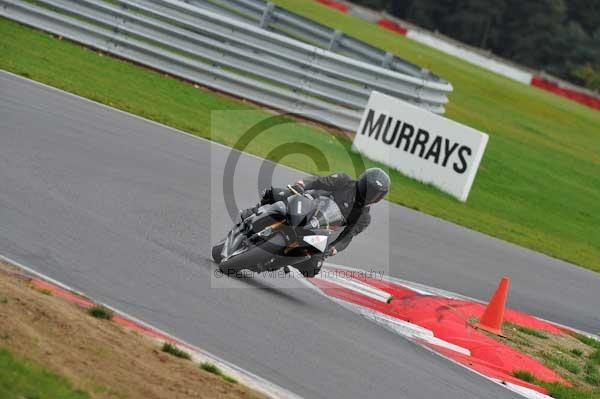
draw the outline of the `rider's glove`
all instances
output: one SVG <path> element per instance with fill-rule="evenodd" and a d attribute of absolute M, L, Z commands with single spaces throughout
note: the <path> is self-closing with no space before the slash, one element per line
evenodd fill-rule
<path fill-rule="evenodd" d="M 326 250 L 325 255 L 329 257 L 330 256 L 335 256 L 338 252 L 336 248 L 332 246 Z"/>
<path fill-rule="evenodd" d="M 292 185 L 291 187 L 299 193 L 302 194 L 304 193 L 304 184 L 301 180 Z"/>

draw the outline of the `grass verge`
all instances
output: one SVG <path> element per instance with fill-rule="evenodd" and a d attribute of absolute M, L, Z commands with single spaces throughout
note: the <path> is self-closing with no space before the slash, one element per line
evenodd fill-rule
<path fill-rule="evenodd" d="M 103 306 L 97 305 L 88 309 L 87 313 L 93 317 L 100 319 L 111 320 L 113 316 L 113 312 Z"/>
<path fill-rule="evenodd" d="M 515 325 L 515 328 L 520 332 L 524 333 L 524 334 L 533 336 L 539 338 L 543 339 L 547 339 L 549 338 L 547 333 L 541 330 L 538 330 L 527 327 Z"/>
<path fill-rule="evenodd" d="M 301 2 L 290 0 L 277 2 L 308 16 L 327 23 L 427 67 L 451 81 L 456 89 L 450 98 L 446 116 L 490 133 L 490 141 L 468 202 L 463 204 L 431 187 L 392 172 L 393 185 L 389 200 L 586 267 L 600 272 L 600 151 L 600 112 L 538 90 L 508 80 L 349 16 L 334 12 L 311 1 Z M 120 60 L 114 59 L 4 19 L 0 19 L 0 68 L 7 70 L 230 146 L 234 145 L 249 128 L 273 114 L 243 102 L 193 86 Z M 348 155 L 349 139 L 343 137 L 339 142 L 314 125 L 295 123 L 274 126 L 248 144 L 246 151 L 312 173 L 323 173 L 337 170 L 352 171 L 352 160 L 359 157 L 355 154 Z M 290 155 L 280 160 L 273 150 L 280 146 L 298 141 L 309 144 L 327 155 L 327 167 L 321 169 L 304 155 Z"/>
<path fill-rule="evenodd" d="M 600 342 L 591 338 L 577 334 L 551 334 L 544 331 L 527 328 L 510 323 L 505 323 L 503 330 L 505 337 L 490 336 L 514 347 L 520 351 L 538 360 L 555 371 L 572 384 L 572 387 L 556 383 L 550 383 L 538 380 L 529 370 L 514 370 L 513 375 L 521 380 L 545 387 L 549 392 L 551 396 L 557 399 L 600 399 L 600 370 L 596 359 Z"/>
<path fill-rule="evenodd" d="M 200 368 L 203 370 L 221 377 L 226 381 L 233 384 L 237 383 L 237 380 L 229 376 L 224 374 L 220 368 L 213 364 L 212 363 L 204 362 L 205 363 L 201 363 Z"/>
<path fill-rule="evenodd" d="M 546 364 L 553 368 L 562 368 L 573 374 L 578 374 L 581 372 L 581 368 L 576 360 L 570 359 L 566 356 L 548 352 L 542 352 L 541 356 L 545 361 Z"/>
<path fill-rule="evenodd" d="M 33 362 L 15 357 L 11 352 L 4 348 L 0 348 L 0 397 L 8 399 L 13 398 L 41 398 L 82 399 L 90 398 L 88 394 L 82 391 L 74 389 L 67 380 L 51 372 L 43 366 Z"/>
<path fill-rule="evenodd" d="M 178 348 L 177 346 L 170 343 L 165 342 L 162 347 L 161 350 L 166 353 L 168 353 L 176 357 L 189 360 L 191 359 L 191 355 L 188 353 Z"/>
<path fill-rule="evenodd" d="M 513 376 L 522 380 L 526 382 L 533 383 L 537 382 L 536 381 L 535 377 L 529 371 L 525 370 L 516 370 L 512 372 Z"/>
<path fill-rule="evenodd" d="M 161 351 L 155 339 L 133 331 L 114 322 L 108 322 L 90 317 L 81 307 L 58 296 L 47 296 L 31 287 L 19 270 L 0 261 L 0 298 L 7 298 L 0 306 L 0 399 L 76 399 L 85 398 L 104 399 L 139 398 L 152 399 L 169 398 L 192 399 L 204 398 L 257 399 L 265 396 L 239 383 L 234 385 L 224 380 L 222 376 L 201 372 L 198 364 L 177 358 Z"/>

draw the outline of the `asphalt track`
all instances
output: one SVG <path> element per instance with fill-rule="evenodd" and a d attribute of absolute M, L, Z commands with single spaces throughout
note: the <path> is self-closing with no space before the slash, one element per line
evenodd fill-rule
<path fill-rule="evenodd" d="M 0 73 L 0 253 L 209 351 L 302 396 L 313 398 L 503 398 L 516 397 L 507 390 L 404 340 L 333 303 L 292 279 L 232 280 L 214 279 L 214 266 L 208 258 L 210 242 L 229 227 L 222 196 L 222 170 L 229 153 L 228 149 L 4 73 Z M 512 276 L 510 305 L 553 320 L 596 333 L 600 324 L 599 275 L 392 204 L 374 212 L 374 223 L 364 237 L 334 261 L 368 269 L 388 269 L 393 275 L 486 300 L 501 274 Z M 242 204 L 256 200 L 256 174 L 263 161 L 243 154 L 238 165 L 236 194 Z M 274 177 L 280 183 L 297 178 L 299 173 L 279 166 Z"/>

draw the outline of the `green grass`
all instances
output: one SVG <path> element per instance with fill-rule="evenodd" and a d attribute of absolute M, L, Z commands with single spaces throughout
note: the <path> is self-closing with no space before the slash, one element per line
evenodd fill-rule
<path fill-rule="evenodd" d="M 189 360 L 190 358 L 191 360 L 191 355 L 188 353 L 180 349 L 176 346 L 170 343 L 165 342 L 162 347 L 161 349 L 162 351 L 170 354 L 176 357 Z"/>
<path fill-rule="evenodd" d="M 575 348 L 571 350 L 570 353 L 577 357 L 581 357 L 583 355 L 583 351 L 579 349 Z"/>
<path fill-rule="evenodd" d="M 204 362 L 200 364 L 200 368 L 205 371 L 216 375 L 220 376 L 226 381 L 233 384 L 238 383 L 236 382 L 238 381 L 231 377 L 224 374 L 220 368 L 213 364 L 208 362 Z"/>
<path fill-rule="evenodd" d="M 568 387 L 555 383 L 549 383 L 538 380 L 529 370 L 514 370 L 512 375 L 524 381 L 548 388 L 552 397 L 559 399 L 589 398 L 600 399 L 600 351 L 597 349 L 590 352 L 569 346 L 555 345 L 549 345 L 553 348 L 549 350 L 547 341 L 538 341 L 541 346 L 535 351 L 534 357 L 543 361 L 546 365 L 560 374 L 567 380 L 571 382 L 574 386 Z M 579 334 L 573 334 L 573 338 L 585 343 L 591 348 L 597 347 L 600 342 Z M 518 326 L 510 323 L 505 323 L 506 327 L 516 330 Z M 554 339 L 554 336 L 548 336 L 549 339 Z M 577 344 L 573 339 L 572 343 Z"/>
<path fill-rule="evenodd" d="M 208 372 L 213 374 L 220 375 L 222 374 L 221 370 L 215 365 L 211 363 L 205 362 L 203 362 L 200 366 L 200 368 Z"/>
<path fill-rule="evenodd" d="M 391 51 L 428 68 L 452 82 L 455 88 L 447 108 L 447 116 L 489 133 L 490 141 L 468 202 L 464 204 L 433 188 L 392 172 L 393 187 L 389 196 L 390 200 L 600 272 L 600 112 L 536 89 L 513 82 L 354 18 L 328 9 L 310 1 L 285 0 L 279 3 Z M 174 79 L 97 53 L 0 18 L 0 68 L 40 81 L 230 146 L 235 144 L 247 129 L 272 114 L 225 96 L 198 89 Z M 327 168 L 320 168 L 305 155 L 290 155 L 280 159 L 282 163 L 311 173 L 343 170 L 352 173 L 351 161 L 360 158 L 355 154 L 348 156 L 349 140 L 338 141 L 331 135 L 309 125 L 288 123 L 270 128 L 248 145 L 245 151 L 279 161 L 273 150 L 283 144 L 299 141 L 313 146 L 327 155 Z M 217 111 L 247 111 L 239 113 L 211 113 Z"/>
<path fill-rule="evenodd" d="M 556 383 L 548 383 L 540 382 L 539 385 L 544 386 L 549 392 L 550 396 L 556 399 L 600 399 L 600 392 L 596 391 L 592 392 L 588 390 L 578 388 L 568 387 L 564 385 Z"/>
<path fill-rule="evenodd" d="M 553 367 L 560 367 L 574 374 L 579 374 L 581 371 L 579 364 L 575 361 L 566 357 L 557 354 L 553 354 L 548 352 L 543 352 L 542 356 L 545 360 L 547 364 Z"/>
<path fill-rule="evenodd" d="M 556 399 L 600 399 L 600 392 L 596 392 L 576 387 L 570 387 L 557 383 L 549 383 L 538 380 L 535 376 L 528 371 L 524 370 L 515 370 L 512 374 L 513 376 L 526 382 L 538 385 L 546 388 L 551 396 Z"/>
<path fill-rule="evenodd" d="M 539 330 L 523 326 L 515 325 L 515 327 L 519 332 L 542 339 L 547 339 L 549 338 L 546 332 Z"/>
<path fill-rule="evenodd" d="M 96 318 L 108 320 L 111 320 L 113 316 L 113 312 L 105 307 L 100 305 L 99 305 L 92 307 L 87 310 L 88 314 Z"/>
<path fill-rule="evenodd" d="M 234 378 L 226 375 L 222 375 L 223 380 L 230 383 L 235 384 L 237 383 L 237 380 Z"/>
<path fill-rule="evenodd" d="M 516 370 L 511 374 L 515 377 L 527 382 L 531 383 L 535 383 L 536 380 L 534 376 L 529 371 L 525 370 Z"/>
<path fill-rule="evenodd" d="M 590 347 L 600 350 L 600 341 L 578 333 L 574 333 L 573 336 L 581 342 Z"/>
<path fill-rule="evenodd" d="M 600 388 L 600 371 L 598 367 L 598 362 L 591 360 L 586 363 L 584 367 L 585 377 L 584 376 L 585 381 L 591 385 L 595 386 Z"/>
<path fill-rule="evenodd" d="M 89 398 L 87 393 L 74 389 L 68 381 L 61 377 L 48 371 L 47 369 L 35 363 L 19 359 L 13 356 L 8 350 L 0 348 L 0 398 L 5 399 L 82 399 Z"/>

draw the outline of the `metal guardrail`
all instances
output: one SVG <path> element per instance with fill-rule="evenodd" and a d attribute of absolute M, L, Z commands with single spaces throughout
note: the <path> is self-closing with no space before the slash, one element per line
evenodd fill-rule
<path fill-rule="evenodd" d="M 203 85 L 282 110 L 297 114 L 348 130 L 356 130 L 370 91 L 377 90 L 409 101 L 434 112 L 442 113 L 451 87 L 447 82 L 426 80 L 422 77 L 412 76 L 337 54 L 261 28 L 212 10 L 177 0 L 0 0 L 0 15 L 50 32 L 98 49 Z M 229 0 L 250 5 L 258 0 Z"/>
<path fill-rule="evenodd" d="M 263 28 L 279 33 L 322 48 L 379 66 L 422 79 L 443 83 L 448 83 L 425 69 L 404 60 L 390 53 L 350 36 L 343 32 L 329 27 L 275 5 L 267 0 L 180 0 L 194 5 L 253 24 L 257 24 Z"/>

